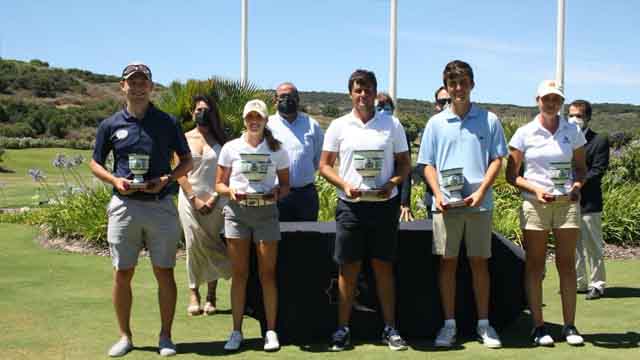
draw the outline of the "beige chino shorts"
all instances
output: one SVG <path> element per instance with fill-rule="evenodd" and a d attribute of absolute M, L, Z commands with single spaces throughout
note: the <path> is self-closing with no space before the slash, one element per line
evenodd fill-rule
<path fill-rule="evenodd" d="M 541 231 L 555 229 L 580 229 L 580 208 L 579 203 L 566 200 L 558 200 L 548 203 L 541 203 L 535 200 L 524 199 L 520 211 L 520 225 L 523 230 L 537 230 Z"/>
<path fill-rule="evenodd" d="M 433 254 L 438 255 L 443 255 L 447 257 L 456 257 L 459 255 L 460 245 L 464 239 L 468 257 L 491 258 L 492 220 L 492 211 L 454 211 L 444 213 L 434 213 L 433 218 Z"/>

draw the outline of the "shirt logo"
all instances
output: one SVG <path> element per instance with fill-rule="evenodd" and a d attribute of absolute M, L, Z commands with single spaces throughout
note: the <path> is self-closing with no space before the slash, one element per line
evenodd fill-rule
<path fill-rule="evenodd" d="M 120 140 L 125 139 L 128 135 L 128 131 L 125 129 L 121 129 L 117 131 L 116 130 L 115 137 Z"/>
<path fill-rule="evenodd" d="M 570 138 L 569 140 L 568 136 L 565 135 L 563 138 L 562 142 L 565 144 L 570 144 Z"/>

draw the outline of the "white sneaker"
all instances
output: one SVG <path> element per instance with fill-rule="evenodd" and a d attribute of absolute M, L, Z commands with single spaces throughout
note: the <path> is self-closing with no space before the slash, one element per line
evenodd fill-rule
<path fill-rule="evenodd" d="M 494 328 L 490 325 L 486 326 L 477 326 L 477 333 L 481 341 L 486 347 L 491 348 L 500 348 L 502 345 L 498 335 Z"/>
<path fill-rule="evenodd" d="M 229 339 L 225 345 L 224 348 L 225 351 L 237 351 L 240 347 L 243 340 L 243 336 L 241 332 L 239 331 L 235 331 L 235 330 L 231 332 Z"/>
<path fill-rule="evenodd" d="M 125 355 L 130 351 L 133 349 L 133 345 L 131 341 L 128 337 L 124 336 L 123 337 L 122 336 L 118 342 L 117 342 L 109 349 L 108 354 L 111 357 L 120 357 Z"/>
<path fill-rule="evenodd" d="M 582 337 L 578 331 L 575 326 L 571 325 L 567 326 L 568 325 L 565 325 L 562 330 L 562 334 L 568 344 L 574 346 L 578 346 L 583 345 L 584 341 L 583 337 Z"/>
<path fill-rule="evenodd" d="M 269 352 L 270 351 L 275 351 L 279 350 L 280 346 L 277 334 L 276 332 L 272 330 L 268 330 L 265 335 L 265 339 L 264 350 Z"/>
<path fill-rule="evenodd" d="M 159 340 L 159 352 L 160 356 L 166 357 L 169 356 L 173 356 L 177 354 L 176 347 L 174 343 L 172 342 L 170 338 L 166 337 L 161 337 Z"/>
<path fill-rule="evenodd" d="M 453 326 L 443 326 L 438 333 L 434 343 L 435 347 L 451 347 L 456 340 L 456 335 L 457 329 Z"/>

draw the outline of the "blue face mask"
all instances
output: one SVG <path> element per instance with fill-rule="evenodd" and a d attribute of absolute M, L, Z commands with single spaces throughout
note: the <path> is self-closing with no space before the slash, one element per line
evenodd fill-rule
<path fill-rule="evenodd" d="M 378 105 L 376 108 L 378 112 L 383 113 L 381 114 L 392 116 L 393 114 L 393 108 L 389 105 Z"/>

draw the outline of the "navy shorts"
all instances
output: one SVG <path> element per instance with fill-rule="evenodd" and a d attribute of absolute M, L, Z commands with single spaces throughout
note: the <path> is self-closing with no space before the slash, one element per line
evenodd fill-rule
<path fill-rule="evenodd" d="M 396 253 L 400 207 L 399 196 L 395 197 L 389 200 L 380 202 L 350 202 L 339 199 L 336 210 L 336 235 L 334 253 L 334 260 L 339 264 L 361 261 L 366 258 L 373 258 L 386 261 L 394 261 Z"/>

